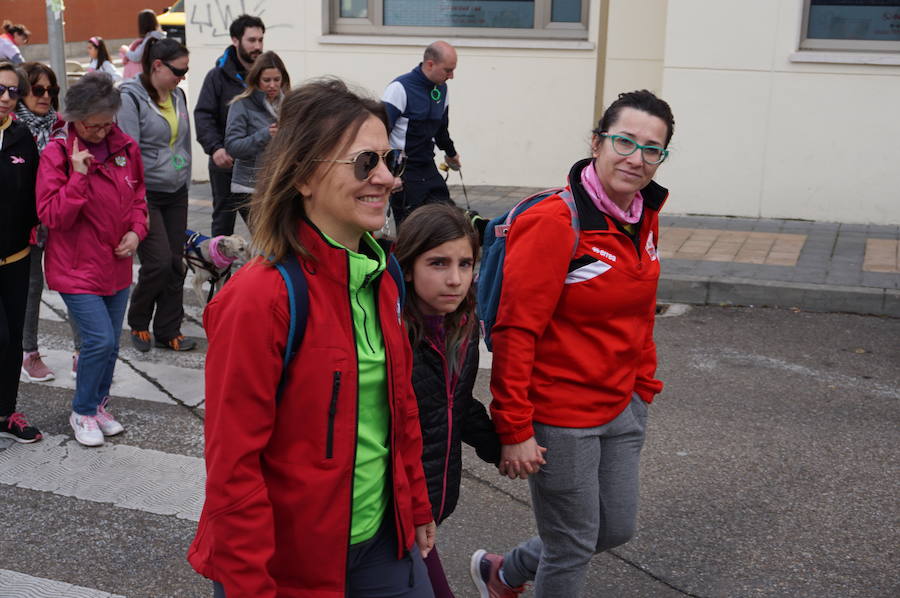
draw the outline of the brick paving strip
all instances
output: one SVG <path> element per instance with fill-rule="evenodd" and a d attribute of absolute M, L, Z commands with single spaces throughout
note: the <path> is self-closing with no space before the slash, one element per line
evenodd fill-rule
<path fill-rule="evenodd" d="M 775 233 L 673 227 L 662 226 L 660 230 L 660 256 L 664 258 L 786 266 L 795 266 L 808 236 L 803 234 Z"/>
<path fill-rule="evenodd" d="M 866 244 L 865 258 L 863 267 L 864 271 L 894 273 L 900 273 L 900 241 L 887 239 L 867 239 Z"/>

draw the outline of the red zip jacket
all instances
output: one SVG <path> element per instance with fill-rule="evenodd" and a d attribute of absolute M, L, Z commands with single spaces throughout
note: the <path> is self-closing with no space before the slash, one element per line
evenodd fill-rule
<path fill-rule="evenodd" d="M 580 172 L 591 160 L 583 160 L 573 166 L 569 176 L 582 228 L 574 258 L 571 251 L 575 240 L 569 209 L 559 197 L 548 198 L 515 218 L 508 234 L 502 291 L 497 318 L 493 330 L 492 417 L 503 444 L 515 444 L 533 437 L 532 421 L 559 427 L 582 428 L 604 425 L 624 410 L 635 392 L 648 403 L 663 387 L 655 377 L 656 355 L 653 332 L 657 283 L 660 271 L 657 251 L 658 215 L 668 192 L 653 181 L 641 191 L 645 202 L 636 243 L 617 226 L 616 222 L 598 210 L 581 185 Z"/>
<path fill-rule="evenodd" d="M 52 139 L 42 152 L 36 186 L 38 218 L 49 230 L 44 259 L 48 287 L 59 292 L 77 294 L 112 295 L 131 285 L 133 258 L 118 258 L 113 252 L 126 232 L 133 230 L 142 241 L 148 233 L 148 213 L 141 155 L 138 145 L 114 124 L 106 138 L 110 152 L 104 163 L 91 162 L 85 175 L 72 170 L 70 158 L 77 135 L 72 127 L 67 138 Z"/>
<path fill-rule="evenodd" d="M 289 321 L 287 288 L 279 273 L 257 260 L 240 269 L 206 308 L 203 322 L 210 342 L 206 360 L 206 499 L 196 535 L 187 556 L 195 571 L 222 584 L 228 598 L 332 598 L 345 597 L 357 428 L 358 378 L 355 341 L 348 285 L 348 256 L 344 250 L 330 246 L 308 222 L 300 225 L 300 241 L 318 259 L 303 261 L 309 288 L 309 316 L 302 345 L 292 361 L 283 397 L 277 408 L 274 400 L 287 340 Z M 414 543 L 415 527 L 433 521 L 421 463 L 422 448 L 417 405 L 410 381 L 412 357 L 405 328 L 400 321 L 398 290 L 390 274 L 377 278 L 377 305 L 385 344 L 389 402 L 392 515 L 397 530 L 399 559 Z M 326 449 L 328 435 L 334 435 L 331 456 Z"/>

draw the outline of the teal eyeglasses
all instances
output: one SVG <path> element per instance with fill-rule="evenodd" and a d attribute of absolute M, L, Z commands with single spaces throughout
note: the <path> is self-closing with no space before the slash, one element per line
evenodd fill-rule
<path fill-rule="evenodd" d="M 623 156 L 628 156 L 640 149 L 643 162 L 649 165 L 657 165 L 663 162 L 669 154 L 669 150 L 656 146 L 638 144 L 637 142 L 627 136 L 619 135 L 611 135 L 603 131 L 599 136 L 609 138 L 616 153 Z"/>

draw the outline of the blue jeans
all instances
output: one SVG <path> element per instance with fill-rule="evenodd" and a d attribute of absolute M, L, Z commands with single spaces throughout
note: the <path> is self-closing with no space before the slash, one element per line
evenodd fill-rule
<path fill-rule="evenodd" d="M 119 340 L 129 295 L 131 288 L 127 287 L 113 295 L 107 296 L 87 294 L 72 294 L 60 293 L 68 309 L 70 316 L 74 318 L 82 338 L 82 345 L 77 368 L 77 377 L 75 395 L 73 401 L 73 410 L 80 415 L 96 415 L 97 408 L 109 393 L 119 348 Z"/>

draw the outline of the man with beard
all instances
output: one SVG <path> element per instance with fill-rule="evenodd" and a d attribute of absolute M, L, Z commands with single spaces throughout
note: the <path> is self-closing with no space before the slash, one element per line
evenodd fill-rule
<path fill-rule="evenodd" d="M 209 157 L 209 173 L 213 199 L 212 236 L 230 235 L 234 232 L 235 214 L 239 210 L 246 223 L 248 213 L 247 208 L 240 205 L 239 195 L 231 193 L 231 184 L 233 159 L 224 148 L 225 132 L 230 101 L 245 89 L 245 78 L 254 61 L 263 51 L 263 42 L 265 27 L 261 18 L 242 14 L 232 22 L 229 29 L 232 43 L 205 77 L 194 112 L 197 139 Z"/>

